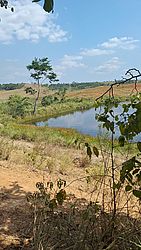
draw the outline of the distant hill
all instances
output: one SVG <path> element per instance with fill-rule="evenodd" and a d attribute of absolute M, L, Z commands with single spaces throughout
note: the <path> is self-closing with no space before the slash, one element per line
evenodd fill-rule
<path fill-rule="evenodd" d="M 94 82 L 90 82 L 86 83 L 82 83 L 62 84 L 54 84 L 48 85 L 46 84 L 42 85 L 40 94 L 40 98 L 44 97 L 42 96 L 50 95 L 61 90 L 65 89 L 67 90 L 65 96 L 69 98 L 77 97 L 80 98 L 97 98 L 107 90 L 109 86 L 112 82 L 101 82 L 103 83 L 98 82 L 92 83 Z M 14 95 L 18 95 L 22 96 L 29 97 L 32 99 L 34 99 L 36 95 L 37 94 L 33 95 L 29 93 L 27 95 L 25 89 L 30 87 L 36 90 L 38 89 L 38 85 L 36 84 L 22 83 L 20 84 L 0 84 L 0 101 L 4 101 L 8 100 L 9 96 Z M 130 84 L 126 84 L 118 86 L 115 86 L 114 91 L 115 95 L 119 97 L 125 97 L 130 95 L 132 91 L 135 93 L 134 85 L 132 81 Z M 139 93 L 140 91 L 141 93 L 141 81 L 139 81 L 137 85 Z"/>

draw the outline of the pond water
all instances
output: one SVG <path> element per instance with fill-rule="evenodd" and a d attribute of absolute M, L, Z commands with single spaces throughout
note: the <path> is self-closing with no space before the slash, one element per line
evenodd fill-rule
<path fill-rule="evenodd" d="M 36 124 L 34 125 L 41 126 L 58 127 L 69 128 L 73 128 L 83 134 L 87 134 L 92 136 L 96 136 L 99 130 L 99 124 L 96 120 L 95 118 L 96 112 L 94 108 L 88 110 L 81 112 L 83 111 L 76 112 L 62 116 L 55 118 L 50 118 L 50 119 L 46 121 L 36 122 Z"/>
<path fill-rule="evenodd" d="M 96 108 L 91 108 L 91 109 L 83 111 L 76 112 L 58 117 L 54 118 L 50 118 L 49 120 L 45 121 L 36 122 L 35 125 L 38 126 L 60 127 L 63 128 L 73 128 L 80 132 L 80 133 L 89 135 L 94 136 L 107 132 L 107 130 L 100 127 L 100 122 L 97 121 L 95 117 L 97 113 L 101 112 L 100 111 L 100 108 L 96 110 L 94 109 Z M 115 115 L 116 114 L 120 114 L 122 110 L 122 106 L 118 106 L 118 108 L 114 108 Z M 120 133 L 119 132 L 117 128 L 115 136 L 117 137 Z M 134 112 L 132 111 L 134 110 L 130 110 L 130 113 Z M 101 110 L 102 112 L 102 107 Z"/>

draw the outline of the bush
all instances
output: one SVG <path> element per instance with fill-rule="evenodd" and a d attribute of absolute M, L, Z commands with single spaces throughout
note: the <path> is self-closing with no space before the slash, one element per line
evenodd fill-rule
<path fill-rule="evenodd" d="M 25 90 L 26 94 L 29 93 L 32 95 L 34 95 L 37 91 L 31 87 L 27 87 Z"/>
<path fill-rule="evenodd" d="M 25 97 L 17 96 L 19 95 L 13 95 L 9 97 L 7 104 L 8 114 L 12 115 L 12 117 L 16 118 L 16 117 L 20 116 L 18 117 L 23 117 L 30 112 L 31 105 L 32 105 L 30 101 L 29 102 L 29 98 Z"/>
<path fill-rule="evenodd" d="M 49 96 L 45 96 L 43 97 L 41 102 L 42 106 L 46 106 L 50 105 L 54 102 L 57 102 L 58 100 L 59 99 L 55 96 L 47 95 Z"/>

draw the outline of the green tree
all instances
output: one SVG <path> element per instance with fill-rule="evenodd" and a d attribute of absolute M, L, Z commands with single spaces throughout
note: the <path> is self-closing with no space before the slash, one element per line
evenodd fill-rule
<path fill-rule="evenodd" d="M 38 86 L 37 97 L 36 95 L 34 106 L 33 114 L 37 113 L 36 112 L 37 107 L 37 103 L 39 99 L 41 87 L 41 83 L 40 81 L 42 78 L 42 82 L 46 79 L 48 79 L 50 83 L 55 81 L 59 81 L 57 79 L 57 75 L 53 72 L 52 65 L 51 67 L 50 62 L 47 57 L 41 59 L 36 58 L 33 60 L 31 64 L 27 66 L 27 68 L 31 73 L 30 77 L 31 76 L 37 82 Z"/>
<path fill-rule="evenodd" d="M 22 97 L 17 95 L 13 95 L 9 97 L 7 104 L 8 113 L 14 117 L 14 118 L 19 117 L 17 116 L 23 117 L 28 113 L 30 112 L 30 109 L 32 105 L 31 102 L 30 102 L 28 97 Z"/>

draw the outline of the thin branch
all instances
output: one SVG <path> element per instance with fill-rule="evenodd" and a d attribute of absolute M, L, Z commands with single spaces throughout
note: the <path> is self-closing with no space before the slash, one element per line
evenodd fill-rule
<path fill-rule="evenodd" d="M 138 93 L 137 88 L 137 86 L 136 86 L 138 78 L 141 77 L 141 73 L 138 69 L 134 68 L 130 69 L 125 73 L 125 75 L 129 75 L 129 77 L 128 78 L 124 78 L 120 81 L 115 80 L 115 82 L 111 84 L 109 88 L 100 96 L 97 98 L 96 97 L 96 101 L 97 101 L 102 98 L 108 93 L 110 93 L 111 90 L 113 93 L 113 87 L 117 85 L 118 86 L 122 84 L 124 84 L 132 80 L 135 80 L 135 88 L 134 88 Z M 134 70 L 135 72 L 135 73 L 133 72 Z"/>

